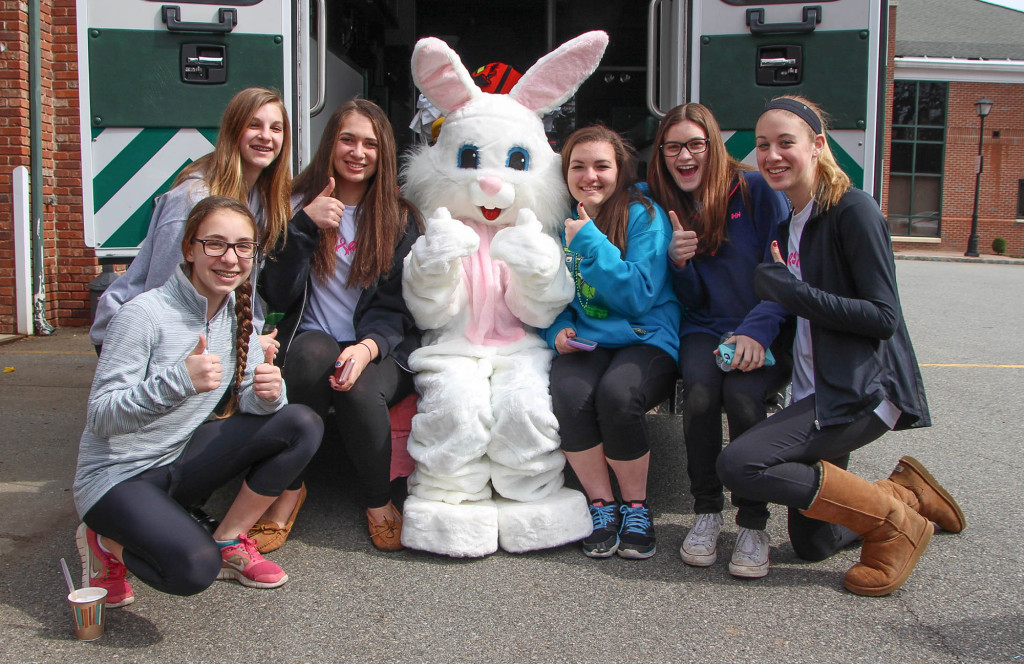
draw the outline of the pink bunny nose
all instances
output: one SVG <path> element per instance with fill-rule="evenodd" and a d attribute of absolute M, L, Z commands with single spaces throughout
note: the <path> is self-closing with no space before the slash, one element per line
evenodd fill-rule
<path fill-rule="evenodd" d="M 502 179 L 496 176 L 490 175 L 492 176 L 485 176 L 479 179 L 478 183 L 481 189 L 487 196 L 494 196 L 500 192 L 504 183 Z"/>

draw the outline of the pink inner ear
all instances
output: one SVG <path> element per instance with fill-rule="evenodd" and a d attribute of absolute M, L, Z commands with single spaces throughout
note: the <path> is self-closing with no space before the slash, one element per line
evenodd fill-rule
<path fill-rule="evenodd" d="M 566 43 L 537 62 L 517 83 L 510 95 L 526 107 L 537 112 L 546 112 L 563 103 L 574 93 L 578 87 L 596 68 L 604 52 L 607 42 L 607 35 L 598 31 L 586 33 Z"/>
<path fill-rule="evenodd" d="M 471 100 L 471 90 L 467 89 L 466 83 L 460 75 L 458 69 L 464 67 L 455 54 L 445 43 L 440 40 L 430 38 L 422 40 L 414 53 L 412 65 L 414 80 L 421 92 L 436 106 L 445 113 L 451 112 Z M 477 89 L 470 79 L 468 84 Z M 470 78 L 467 71 L 466 78 Z"/>

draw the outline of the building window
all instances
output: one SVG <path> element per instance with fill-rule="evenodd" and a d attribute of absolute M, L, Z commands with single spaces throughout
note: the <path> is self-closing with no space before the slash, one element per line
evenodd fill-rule
<path fill-rule="evenodd" d="M 941 201 L 948 85 L 944 82 L 912 81 L 897 80 L 894 87 L 891 158 L 887 217 L 891 236 L 939 237 L 941 224 Z"/>
<path fill-rule="evenodd" d="M 1024 179 L 1018 180 L 1018 193 L 1017 202 L 1016 219 L 1024 219 Z"/>

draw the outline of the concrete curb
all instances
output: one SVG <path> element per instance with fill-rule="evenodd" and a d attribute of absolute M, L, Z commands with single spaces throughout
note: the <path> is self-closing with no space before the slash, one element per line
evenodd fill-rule
<path fill-rule="evenodd" d="M 974 263 L 993 264 L 1003 264 L 1024 266 L 1024 260 L 1009 258 L 981 257 L 976 258 L 963 256 L 951 255 L 947 256 L 943 255 L 909 255 L 896 253 L 893 257 L 897 260 L 910 260 L 923 261 L 946 262 Z"/>

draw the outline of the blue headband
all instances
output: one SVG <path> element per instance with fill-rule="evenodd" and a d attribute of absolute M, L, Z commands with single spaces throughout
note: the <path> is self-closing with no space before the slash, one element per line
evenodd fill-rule
<path fill-rule="evenodd" d="M 761 115 L 770 110 L 778 109 L 788 111 L 796 115 L 805 121 L 816 134 L 822 134 L 822 123 L 818 116 L 813 110 L 803 103 L 791 98 L 783 98 L 775 99 L 767 103 L 762 111 Z"/>

